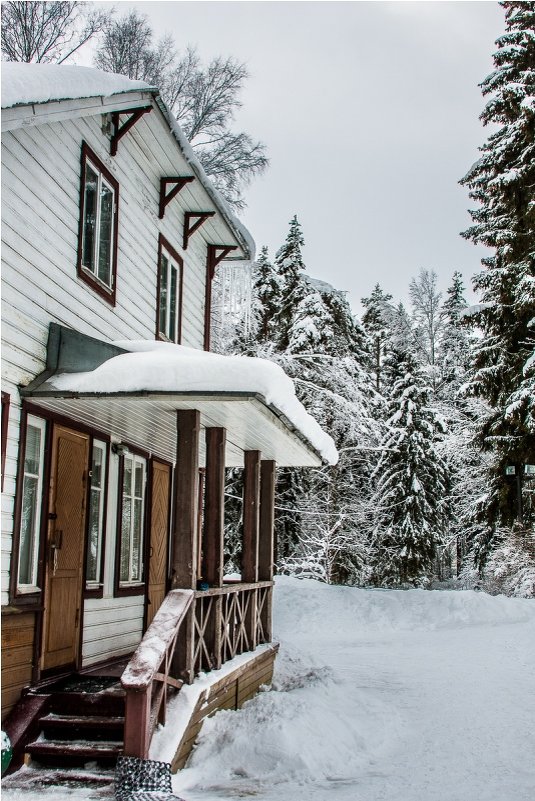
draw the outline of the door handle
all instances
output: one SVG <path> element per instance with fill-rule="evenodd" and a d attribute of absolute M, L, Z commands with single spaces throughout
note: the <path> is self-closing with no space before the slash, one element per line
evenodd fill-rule
<path fill-rule="evenodd" d="M 63 531 L 58 529 L 53 532 L 53 533 L 50 539 L 50 546 L 53 551 L 61 549 L 62 545 Z"/>
<path fill-rule="evenodd" d="M 50 552 L 52 564 L 52 574 L 55 575 L 58 567 L 58 552 L 62 546 L 63 531 L 58 529 L 53 532 L 53 533 L 50 539 Z"/>

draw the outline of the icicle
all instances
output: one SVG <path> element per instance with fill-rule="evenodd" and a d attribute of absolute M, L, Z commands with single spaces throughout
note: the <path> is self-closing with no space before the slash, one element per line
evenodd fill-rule
<path fill-rule="evenodd" d="M 231 334 L 238 327 L 245 333 L 249 333 L 251 322 L 252 292 L 252 271 L 251 264 L 247 262 L 239 262 L 223 261 L 217 268 L 212 288 L 212 327 L 213 337 L 222 344 L 227 334 Z"/>

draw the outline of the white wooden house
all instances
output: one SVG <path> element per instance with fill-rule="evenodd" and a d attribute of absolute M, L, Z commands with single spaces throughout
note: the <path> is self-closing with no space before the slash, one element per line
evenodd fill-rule
<path fill-rule="evenodd" d="M 25 734 L 54 708 L 50 689 L 73 673 L 119 676 L 145 636 L 145 640 L 123 675 L 128 732 L 112 752 L 146 755 L 156 712 L 164 713 L 167 688 L 192 681 L 199 670 L 216 668 L 242 651 L 251 652 L 249 696 L 270 672 L 275 651 L 270 648 L 275 465 L 320 465 L 322 455 L 335 459 L 331 442 L 284 391 L 277 394 L 263 365 L 241 370 L 235 362 L 209 353 L 211 282 L 222 259 L 249 261 L 255 257 L 252 239 L 208 181 L 183 134 L 154 87 L 91 69 L 50 65 L 3 64 L 2 87 L 2 715 L 22 751 L 53 759 L 58 744 L 31 751 Z M 223 573 L 224 470 L 228 466 L 244 466 L 243 568 L 240 582 L 228 583 Z M 149 658 L 151 637 L 158 656 Z M 196 352 L 158 343 L 178 343 Z"/>

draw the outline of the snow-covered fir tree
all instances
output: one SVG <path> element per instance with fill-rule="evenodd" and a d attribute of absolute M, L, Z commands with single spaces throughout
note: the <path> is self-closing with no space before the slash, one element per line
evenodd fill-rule
<path fill-rule="evenodd" d="M 302 248 L 305 244 L 301 228 L 296 215 L 290 222 L 289 231 L 284 244 L 277 252 L 275 258 L 275 268 L 279 279 L 280 293 L 280 305 L 273 322 L 275 340 L 280 351 L 288 348 L 289 338 L 289 333 L 295 314 L 298 305 L 306 293 L 302 278 L 305 267 L 302 255 Z"/>
<path fill-rule="evenodd" d="M 441 398 L 448 398 L 452 404 L 456 403 L 455 395 L 462 384 L 465 380 L 471 353 L 471 346 L 469 334 L 464 323 L 462 314 L 467 307 L 464 295 L 465 289 L 461 273 L 455 270 L 451 284 L 447 290 L 447 296 L 442 306 L 442 332 L 437 354 L 437 361 L 440 373 L 439 394 Z"/>
<path fill-rule="evenodd" d="M 376 485 L 375 500 L 376 514 L 371 556 L 372 582 L 379 586 L 394 586 L 402 584 L 425 585 L 431 576 L 437 545 L 442 541 L 448 522 L 448 504 L 449 486 L 448 471 L 436 448 L 436 437 L 444 428 L 429 404 L 430 390 L 424 382 L 416 359 L 410 351 L 394 350 L 389 357 L 389 373 L 394 379 L 389 391 L 390 400 L 389 405 L 388 432 L 382 443 L 382 453 L 374 474 Z"/>
<path fill-rule="evenodd" d="M 389 322 L 392 318 L 392 308 L 389 303 L 392 299 L 392 295 L 383 291 L 377 282 L 369 297 L 360 299 L 365 311 L 362 316 L 362 324 L 372 342 L 371 353 L 371 363 L 375 378 L 376 388 L 379 392 L 381 388 L 382 366 L 387 347 L 388 338 L 390 333 Z"/>
<path fill-rule="evenodd" d="M 477 549 L 478 563 L 483 564 L 492 546 L 494 534 L 500 524 L 511 525 L 517 515 L 516 482 L 505 475 L 505 466 L 535 463 L 534 394 L 533 360 L 535 335 L 535 2 L 504 2 L 506 32 L 497 42 L 498 49 L 494 56 L 495 70 L 481 83 L 483 95 L 489 98 L 481 117 L 485 125 L 498 126 L 480 149 L 481 157 L 462 180 L 478 207 L 470 212 L 474 224 L 462 235 L 474 242 L 493 248 L 494 254 L 482 260 L 485 269 L 474 278 L 474 285 L 482 300 L 470 320 L 483 333 L 476 346 L 469 390 L 487 401 L 489 410 L 481 425 L 478 438 L 480 447 L 492 453 L 491 486 L 483 506 L 485 527 L 481 532 Z M 533 524 L 535 516 L 526 503 L 525 525 Z"/>
<path fill-rule="evenodd" d="M 268 248 L 263 246 L 255 263 L 253 278 L 253 302 L 256 315 L 256 323 L 258 327 L 256 337 L 260 341 L 266 342 L 273 339 L 275 332 L 273 327 L 275 317 L 280 307 L 281 295 L 280 277 L 268 258 Z"/>
<path fill-rule="evenodd" d="M 347 583 L 362 583 L 365 574 L 367 553 L 367 527 L 370 516 L 369 499 L 369 480 L 374 464 L 374 456 L 382 434 L 382 400 L 376 391 L 368 371 L 369 341 L 361 325 L 354 317 L 345 295 L 327 284 L 305 277 L 304 285 L 308 292 L 298 306 L 289 334 L 289 348 L 277 358 L 283 367 L 294 378 L 298 395 L 308 410 L 333 437 L 340 452 L 340 463 L 334 467 L 323 467 L 315 471 L 291 471 L 302 474 L 302 493 L 295 501 L 301 514 L 299 539 L 279 563 L 285 571 L 315 577 L 328 582 Z"/>

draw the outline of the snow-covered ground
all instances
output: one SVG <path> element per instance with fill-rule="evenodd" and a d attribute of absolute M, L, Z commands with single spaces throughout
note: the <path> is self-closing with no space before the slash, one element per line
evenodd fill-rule
<path fill-rule="evenodd" d="M 528 600 L 495 597 L 469 591 L 376 591 L 337 587 L 282 577 L 277 580 L 274 629 L 281 644 L 273 691 L 262 693 L 237 712 L 221 712 L 208 721 L 187 768 L 174 778 L 175 791 L 189 801 L 234 801 L 249 797 L 264 801 L 469 801 L 531 801 L 535 796 L 535 602 Z M 78 801 L 90 797 L 79 790 L 30 793 L 11 790 L 4 792 L 5 801 L 46 799 Z"/>

